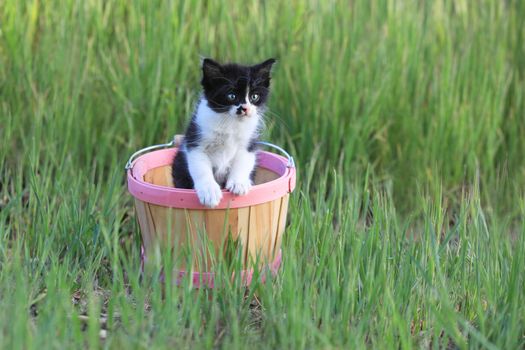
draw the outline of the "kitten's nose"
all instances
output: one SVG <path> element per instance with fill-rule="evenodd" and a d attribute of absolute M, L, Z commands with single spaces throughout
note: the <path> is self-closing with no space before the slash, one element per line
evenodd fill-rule
<path fill-rule="evenodd" d="M 249 105 L 245 104 L 243 104 L 239 106 L 237 110 L 237 114 L 242 115 L 248 115 L 249 109 Z"/>

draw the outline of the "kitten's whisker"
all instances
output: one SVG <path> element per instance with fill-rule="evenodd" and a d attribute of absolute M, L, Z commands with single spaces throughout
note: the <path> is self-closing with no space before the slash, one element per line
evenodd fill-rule
<path fill-rule="evenodd" d="M 279 122 L 278 126 L 279 125 L 283 127 L 287 130 L 289 130 L 289 126 L 288 124 L 280 115 L 268 108 L 267 108 L 264 115 L 263 115 L 265 119 L 269 117 L 265 114 L 271 114 L 273 118 L 272 120 L 275 120 Z"/>

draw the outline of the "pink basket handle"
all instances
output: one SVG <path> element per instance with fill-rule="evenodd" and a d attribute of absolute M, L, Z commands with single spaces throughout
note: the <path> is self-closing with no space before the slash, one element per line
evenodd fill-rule
<path fill-rule="evenodd" d="M 295 164 L 294 159 L 289 153 L 279 146 L 276 145 L 268 142 L 263 141 L 259 141 L 255 143 L 257 144 L 267 146 L 275 149 L 279 151 L 285 155 L 287 157 L 288 161 L 287 167 L 290 168 L 295 168 Z"/>
<path fill-rule="evenodd" d="M 167 143 L 154 145 L 146 147 L 132 154 L 128 160 L 125 166 L 125 170 L 127 171 L 132 168 L 133 162 L 138 156 L 147 152 L 158 149 L 176 146 L 181 144 L 183 139 L 183 135 L 176 134 L 172 140 Z M 295 168 L 295 164 L 294 159 L 289 153 L 279 146 L 268 142 L 263 141 L 259 141 L 255 144 L 267 146 L 275 149 L 281 152 L 287 157 L 288 161 L 287 168 Z"/>

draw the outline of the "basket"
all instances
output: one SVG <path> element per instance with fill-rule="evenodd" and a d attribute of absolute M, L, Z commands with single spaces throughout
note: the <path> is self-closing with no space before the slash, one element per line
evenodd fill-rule
<path fill-rule="evenodd" d="M 242 264 L 241 280 L 244 285 L 250 285 L 255 267 L 262 271 L 267 267 L 275 275 L 281 263 L 281 240 L 285 229 L 289 195 L 295 189 L 296 171 L 293 159 L 288 153 L 278 146 L 260 141 L 260 145 L 271 147 L 283 153 L 286 157 L 270 152 L 260 150 L 257 154 L 257 166 L 254 184 L 249 193 L 243 196 L 237 196 L 224 189 L 221 201 L 217 207 L 211 209 L 200 204 L 195 190 L 174 188 L 171 174 L 171 165 L 177 150 L 177 137 L 172 142 L 148 147 L 134 153 L 126 164 L 128 188 L 135 200 L 135 207 L 142 238 L 143 263 L 160 246 L 171 245 L 175 256 L 188 246 L 192 248 L 192 258 L 188 263 L 180 262 L 174 272 L 176 284 L 180 284 L 188 272 L 194 288 L 205 287 L 214 288 L 214 270 L 216 260 L 210 257 L 225 252 L 230 244 L 240 247 Z M 204 244 L 201 238 L 204 233 L 209 244 Z"/>

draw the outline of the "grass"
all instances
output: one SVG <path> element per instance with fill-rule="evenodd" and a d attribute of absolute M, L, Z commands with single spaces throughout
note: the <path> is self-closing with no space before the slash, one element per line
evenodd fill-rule
<path fill-rule="evenodd" d="M 0 4 L 0 311 L 0 348 L 123 348 L 172 347 L 275 348 L 523 348 L 525 344 L 525 51 L 525 4 L 521 1 L 316 1 L 200 2 L 3 0 Z M 139 236 L 130 195 L 126 192 L 123 168 L 128 156 L 139 148 L 168 140 L 183 129 L 199 93 L 199 55 L 251 63 L 274 55 L 277 59 L 266 138 L 290 150 L 298 166 L 298 188 L 291 198 L 288 227 L 283 242 L 284 265 L 273 284 L 255 284 L 246 291 L 232 285 L 217 293 L 167 286 L 164 292 L 154 278 L 139 280 Z"/>

